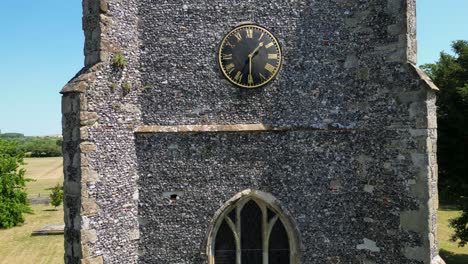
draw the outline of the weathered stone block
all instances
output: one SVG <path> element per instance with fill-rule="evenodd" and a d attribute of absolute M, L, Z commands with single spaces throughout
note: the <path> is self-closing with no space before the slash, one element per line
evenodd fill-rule
<path fill-rule="evenodd" d="M 88 142 L 84 142 L 80 144 L 80 147 L 81 153 L 88 154 L 88 153 L 96 151 L 97 148 L 95 144 L 93 143 Z"/>
<path fill-rule="evenodd" d="M 81 120 L 80 124 L 83 126 L 90 126 L 95 124 L 98 120 L 98 114 L 95 112 L 91 112 L 84 111 L 80 112 L 80 120 Z"/>
<path fill-rule="evenodd" d="M 428 220 L 426 220 L 427 210 L 423 209 L 419 209 L 421 210 L 405 211 L 400 213 L 400 225 L 402 229 L 410 231 L 419 232 L 423 232 L 427 230 L 427 224 Z"/>
<path fill-rule="evenodd" d="M 84 244 L 88 243 L 92 243 L 96 242 L 98 238 L 97 237 L 96 230 L 82 230 L 81 233 L 81 243 Z"/>
<path fill-rule="evenodd" d="M 104 262 L 102 256 L 98 256 L 100 257 L 88 258 L 81 260 L 81 264 L 103 264 Z"/>
<path fill-rule="evenodd" d="M 85 197 L 82 197 L 81 200 L 81 205 L 82 209 L 81 211 L 82 215 L 93 215 L 97 214 L 100 210 L 100 208 L 98 204 L 96 203 L 94 199 Z"/>

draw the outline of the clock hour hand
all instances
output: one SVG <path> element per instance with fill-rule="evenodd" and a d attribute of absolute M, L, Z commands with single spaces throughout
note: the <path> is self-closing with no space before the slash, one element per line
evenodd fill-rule
<path fill-rule="evenodd" d="M 253 57 L 258 50 L 263 46 L 263 42 L 260 42 L 256 49 L 248 55 L 250 60 L 252 57 L 253 59 Z"/>

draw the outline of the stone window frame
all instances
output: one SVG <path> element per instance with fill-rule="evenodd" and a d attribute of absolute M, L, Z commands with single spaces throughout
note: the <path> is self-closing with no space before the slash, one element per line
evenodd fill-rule
<path fill-rule="evenodd" d="M 209 264 L 215 264 L 215 245 L 217 233 L 221 225 L 229 213 L 233 210 L 237 210 L 236 214 L 236 218 L 240 218 L 240 213 L 243 207 L 251 200 L 255 201 L 262 211 L 262 221 L 268 221 L 267 225 L 262 224 L 263 264 L 268 264 L 268 250 L 269 236 L 276 222 L 280 220 L 285 228 L 288 238 L 290 253 L 290 264 L 299 264 L 302 253 L 302 245 L 300 242 L 300 234 L 293 220 L 289 215 L 282 207 L 278 200 L 271 194 L 256 190 L 248 189 L 237 194 L 223 205 L 216 213 L 213 219 L 207 239 L 207 255 Z M 236 264 L 240 264 L 241 255 L 240 242 L 240 231 L 239 227 L 231 221 L 226 220 L 234 234 L 234 238 L 236 242 Z M 270 221 L 265 217 L 267 213 L 268 208 L 276 214 Z M 268 226 L 268 234 L 264 231 Z M 239 223 L 239 219 L 236 219 L 236 223 Z"/>

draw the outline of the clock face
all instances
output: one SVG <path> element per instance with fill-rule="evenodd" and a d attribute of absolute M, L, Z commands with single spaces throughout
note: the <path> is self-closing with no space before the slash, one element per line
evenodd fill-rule
<path fill-rule="evenodd" d="M 267 29 L 254 25 L 242 25 L 229 32 L 222 42 L 219 49 L 219 61 L 220 67 L 224 75 L 229 81 L 238 86 L 244 88 L 255 88 L 263 86 L 273 80 L 281 68 L 282 56 L 280 45 L 274 36 Z"/>

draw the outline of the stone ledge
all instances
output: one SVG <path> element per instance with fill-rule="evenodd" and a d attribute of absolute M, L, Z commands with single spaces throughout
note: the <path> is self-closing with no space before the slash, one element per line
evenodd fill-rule
<path fill-rule="evenodd" d="M 364 129 L 338 128 L 325 128 L 303 127 L 274 127 L 260 123 L 255 124 L 243 124 L 221 125 L 216 124 L 204 125 L 186 125 L 164 126 L 153 125 L 145 126 L 141 126 L 137 128 L 134 132 L 138 134 L 161 133 L 198 133 L 221 132 L 269 132 L 276 131 L 280 132 L 295 131 L 364 131 Z"/>
<path fill-rule="evenodd" d="M 429 76 L 423 71 L 413 64 L 412 63 L 408 63 L 410 66 L 414 71 L 420 78 L 425 84 L 426 87 L 432 90 L 439 91 L 439 89 L 433 82 Z"/>
<path fill-rule="evenodd" d="M 167 126 L 142 126 L 137 128 L 135 132 L 138 133 L 172 133 L 195 132 L 224 132 L 255 131 L 269 131 L 274 129 L 266 125 L 262 124 L 236 124 L 234 125 L 189 125 Z"/>
<path fill-rule="evenodd" d="M 96 72 L 100 70 L 102 66 L 103 65 L 99 63 L 92 66 L 88 66 L 83 68 L 64 86 L 60 92 L 61 94 L 74 93 L 85 93 L 89 85 L 95 81 L 96 79 Z"/>

